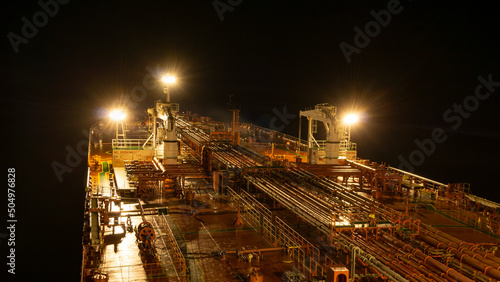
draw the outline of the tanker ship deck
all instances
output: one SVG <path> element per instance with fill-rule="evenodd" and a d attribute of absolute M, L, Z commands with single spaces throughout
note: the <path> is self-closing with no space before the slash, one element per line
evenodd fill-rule
<path fill-rule="evenodd" d="M 383 164 L 374 163 L 356 156 L 356 147 L 345 128 L 335 122 L 337 108 L 324 104 L 300 113 L 310 121 L 309 128 L 313 128 L 312 119 L 341 128 L 339 135 L 322 142 L 314 139 L 312 129 L 308 129 L 308 141 L 265 128 L 238 122 L 238 111 L 233 109 L 232 125 L 189 114 L 182 114 L 169 101 L 152 108 L 148 122 L 116 125 L 116 139 L 103 141 L 94 134 L 89 151 L 89 165 L 86 192 L 81 281 L 427 281 L 500 281 L 500 259 L 497 254 L 500 233 L 499 204 L 473 195 L 466 183 L 445 184 Z M 99 132 L 100 125 L 92 130 Z"/>

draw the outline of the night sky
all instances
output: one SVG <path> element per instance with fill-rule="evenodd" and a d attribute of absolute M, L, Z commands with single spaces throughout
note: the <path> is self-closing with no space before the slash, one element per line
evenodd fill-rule
<path fill-rule="evenodd" d="M 53 281 L 77 281 L 81 259 L 81 237 L 86 169 L 84 161 L 66 158 L 69 150 L 87 150 L 79 145 L 88 140 L 83 131 L 100 119 L 121 100 L 133 112 L 140 113 L 163 95 L 155 80 L 167 72 L 176 74 L 180 82 L 172 90 L 172 100 L 180 104 L 180 108 L 228 122 L 232 118 L 226 108 L 230 94 L 241 106 L 241 120 L 270 128 L 272 118 L 286 112 L 287 120 L 275 123 L 283 132 L 298 135 L 298 111 L 322 103 L 331 103 L 342 113 L 357 111 L 363 118 L 352 130 L 352 140 L 358 143 L 358 156 L 398 167 L 404 158 L 417 173 L 443 183 L 469 182 L 474 194 L 500 202 L 496 173 L 500 157 L 498 124 L 500 113 L 500 19 L 494 5 L 484 2 L 457 3 L 453 0 L 437 4 L 433 1 L 262 1 L 258 3 L 244 0 L 194 1 L 69 1 L 65 4 L 42 0 L 42 6 L 35 1 L 10 1 L 2 5 L 2 48 L 1 69 L 3 137 L 2 142 L 2 164 L 6 176 L 8 167 L 16 167 L 16 279 L 23 281 L 34 275 L 51 275 Z M 52 167 L 53 162 L 74 165 L 60 182 Z M 7 200 L 2 200 L 1 218 L 6 218 Z M 7 197 L 6 187 L 1 194 L 2 199 Z M 7 243 L 1 238 L 2 252 Z M 3 269 L 0 278 L 8 274 Z"/>

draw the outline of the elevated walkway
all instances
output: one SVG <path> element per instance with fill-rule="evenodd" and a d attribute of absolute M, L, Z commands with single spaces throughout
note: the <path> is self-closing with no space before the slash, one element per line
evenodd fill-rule
<path fill-rule="evenodd" d="M 117 193 L 125 197 L 133 197 L 136 188 L 135 186 L 131 186 L 125 169 L 124 167 L 114 167 L 114 172 L 116 183 Z"/>

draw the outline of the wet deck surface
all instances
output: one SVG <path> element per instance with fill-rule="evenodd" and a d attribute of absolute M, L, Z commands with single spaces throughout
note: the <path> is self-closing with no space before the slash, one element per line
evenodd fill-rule
<path fill-rule="evenodd" d="M 284 262 L 286 258 L 283 251 L 264 252 L 259 262 L 255 257 L 249 262 L 246 255 L 240 256 L 233 254 L 228 254 L 225 261 L 216 254 L 221 251 L 236 251 L 269 248 L 274 247 L 262 237 L 259 233 L 250 226 L 244 225 L 237 228 L 233 224 L 237 216 L 235 207 L 211 198 L 206 194 L 197 194 L 194 201 L 187 205 L 184 201 L 173 198 L 168 201 L 171 212 L 169 216 L 175 225 L 170 227 L 180 236 L 179 244 L 185 253 L 191 271 L 190 275 L 191 281 L 240 281 L 248 276 L 252 272 L 252 268 L 258 268 L 266 281 L 279 281 L 284 272 L 293 270 L 292 264 Z M 191 210 L 195 210 L 197 217 L 192 216 Z"/>
<path fill-rule="evenodd" d="M 143 267 L 141 259 L 139 255 L 139 250 L 136 243 L 136 238 L 134 233 L 126 232 L 126 236 L 124 238 L 120 238 L 120 236 L 112 236 L 112 231 L 107 229 L 106 233 L 105 233 L 107 244 L 105 249 L 104 260 L 102 267 L 105 272 L 109 275 L 109 281 L 148 281 L 146 272 Z M 138 225 L 142 221 L 140 217 L 133 217 L 132 221 L 134 225 Z M 120 227 L 115 229 L 119 233 L 123 233 Z"/>
<path fill-rule="evenodd" d="M 158 256 L 162 259 L 157 263 L 148 265 L 144 265 L 141 259 L 139 249 L 134 231 L 128 232 L 120 227 L 115 227 L 114 235 L 112 227 L 105 227 L 105 249 L 101 269 L 108 274 L 109 281 L 184 281 L 177 277 L 176 269 L 173 266 L 169 250 L 164 243 L 165 239 L 165 231 L 160 228 L 155 228 L 156 239 L 154 243 Z M 130 202 L 126 204 L 122 204 L 122 212 L 125 214 L 130 211 L 137 211 L 138 207 L 138 203 L 134 202 Z M 143 218 L 137 214 L 137 216 L 131 216 L 132 225 L 136 226 L 143 222 Z M 144 216 L 148 222 L 155 222 L 158 216 L 149 215 Z M 126 221 L 126 216 L 120 217 L 120 223 Z"/>
<path fill-rule="evenodd" d="M 125 231 L 119 226 L 115 228 L 114 235 L 112 227 L 105 227 L 106 243 L 101 270 L 108 275 L 110 281 L 188 281 L 240 281 L 247 279 L 253 268 L 258 269 L 263 276 L 265 281 L 280 281 L 284 272 L 294 270 L 283 251 L 264 252 L 257 260 L 257 252 L 250 263 L 247 259 L 247 255 L 228 254 L 224 261 L 218 253 L 222 251 L 230 251 L 269 248 L 274 247 L 268 242 L 254 229 L 250 226 L 244 225 L 236 228 L 233 224 L 237 216 L 236 207 L 212 197 L 204 190 L 200 190 L 195 196 L 195 200 L 188 203 L 177 198 L 171 197 L 162 201 L 143 202 L 144 209 L 165 205 L 169 207 L 169 215 L 165 216 L 186 260 L 188 271 L 187 276 L 176 277 L 176 272 L 171 263 L 170 249 L 162 246 L 159 239 L 165 231 L 155 229 L 158 238 L 155 243 L 158 253 L 161 254 L 163 272 L 152 275 L 146 271 L 140 257 L 139 250 L 134 232 Z M 137 214 L 139 208 L 137 202 L 130 201 L 122 202 L 122 215 L 119 220 L 119 224 L 126 222 L 126 215 L 130 212 Z M 131 215 L 131 219 L 134 227 L 144 221 L 140 215 Z M 154 221 L 152 215 L 145 215 L 146 219 L 149 223 Z M 193 216 L 192 211 L 196 212 L 197 218 Z M 115 221 L 111 218 L 110 225 Z M 107 190 L 109 186 L 101 189 Z"/>

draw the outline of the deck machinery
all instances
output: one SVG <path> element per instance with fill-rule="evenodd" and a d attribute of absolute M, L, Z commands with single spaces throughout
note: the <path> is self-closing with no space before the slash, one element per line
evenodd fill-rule
<path fill-rule="evenodd" d="M 145 157 L 137 149 L 142 159 L 138 160 L 130 152 L 122 167 L 112 166 L 112 186 L 98 180 L 104 174 L 104 158 L 89 170 L 83 244 L 82 281 L 111 281 L 121 279 L 139 281 L 283 281 L 491 281 L 500 280 L 500 258 L 496 255 L 500 236 L 499 204 L 472 195 L 466 184 L 445 184 L 389 166 L 353 157 L 342 157 L 342 150 L 354 148 L 345 127 L 337 119 L 337 108 L 327 104 L 319 104 L 314 109 L 299 112 L 309 120 L 308 141 L 249 124 L 232 124 L 233 131 L 239 128 L 239 132 L 224 132 L 227 125 L 187 114 L 179 114 L 172 104 L 159 101 L 149 112 L 153 118 L 143 144 L 153 137 L 155 147 L 162 142 L 162 150 L 155 150 L 155 156 Z M 159 271 L 152 275 L 138 271 L 124 278 L 124 267 L 130 272 L 133 266 L 106 266 L 107 251 L 106 238 L 111 236 L 109 223 L 103 221 L 111 212 L 116 221 L 112 223 L 119 226 L 128 216 L 127 225 L 135 224 L 135 242 L 123 250 L 133 252 L 142 264 L 157 264 Z M 323 121 L 326 131 L 326 140 L 324 148 L 312 137 L 313 120 Z M 127 240 L 127 236 L 116 243 L 115 254 Z M 255 137 L 263 134 L 269 135 L 262 143 Z M 89 156 L 105 151 L 93 148 Z M 311 153 L 325 150 L 325 155 Z M 120 203 L 131 208 L 125 211 Z M 157 247 L 160 240 L 165 247 Z"/>

